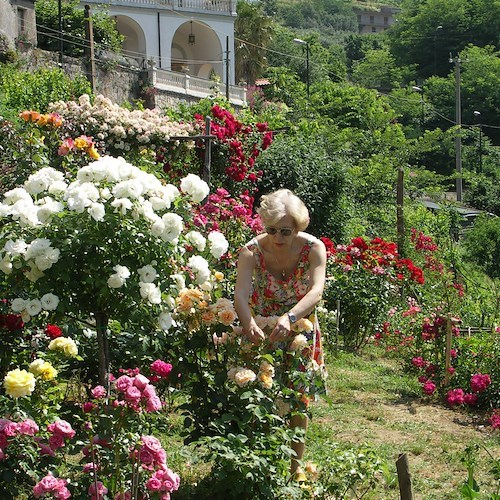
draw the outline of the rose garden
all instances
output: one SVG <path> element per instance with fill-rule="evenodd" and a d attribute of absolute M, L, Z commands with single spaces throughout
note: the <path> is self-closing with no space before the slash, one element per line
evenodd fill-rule
<path fill-rule="evenodd" d="M 261 191 L 287 184 L 272 168 L 278 163 L 286 173 L 283 152 L 287 138 L 274 132 L 268 115 L 246 112 L 239 116 L 221 99 L 198 104 L 181 116 L 156 110 L 125 109 L 101 97 L 82 96 L 75 100 L 52 102 L 46 110 L 23 110 L 15 121 L 2 120 L 2 158 L 10 158 L 2 179 L 0 206 L 0 380 L 0 490 L 2 498 L 169 499 L 181 494 L 188 477 L 169 463 L 170 421 L 181 417 L 185 447 L 206 461 L 204 490 L 216 498 L 328 498 L 328 476 L 322 476 L 321 463 L 308 464 L 312 484 L 306 487 L 291 481 L 288 472 L 292 440 L 303 439 L 302 431 L 287 428 L 286 421 L 300 408 L 290 382 L 307 375 L 301 369 L 302 323 L 285 351 L 249 344 L 240 337 L 232 300 L 238 247 L 263 228 L 253 209 Z M 339 351 L 360 352 L 368 345 L 375 346 L 419 380 L 420 399 L 480 415 L 492 434 L 500 427 L 500 384 L 498 328 L 494 328 L 495 315 L 490 315 L 491 331 L 465 337 L 462 326 L 475 317 L 472 288 L 454 273 L 452 252 L 433 227 L 437 222 L 417 209 L 409 216 L 404 253 L 392 239 L 352 225 L 350 233 L 337 234 L 335 217 L 328 223 L 319 206 L 331 204 L 332 213 L 342 213 L 328 191 L 312 208 L 314 230 L 328 247 L 328 281 L 319 315 L 329 357 Z M 208 145 L 196 137 L 211 132 L 213 158 L 209 177 L 203 167 Z M 257 318 L 263 328 L 273 328 L 273 318 Z M 204 130 L 206 115 L 211 116 L 211 131 Z"/>

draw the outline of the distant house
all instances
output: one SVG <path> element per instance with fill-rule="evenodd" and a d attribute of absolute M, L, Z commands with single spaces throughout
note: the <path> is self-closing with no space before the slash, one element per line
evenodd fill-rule
<path fill-rule="evenodd" d="M 17 44 L 25 43 L 35 46 L 37 41 L 36 32 L 36 25 L 34 0 L 0 0 L 0 34 L 7 45 L 13 48 Z"/>
<path fill-rule="evenodd" d="M 200 97 L 211 94 L 215 79 L 220 92 L 224 95 L 226 83 L 230 86 L 230 99 L 235 102 L 243 102 L 245 98 L 244 89 L 235 85 L 234 26 L 236 15 L 236 0 L 84 0 L 81 5 L 88 4 L 95 10 L 105 7 L 106 13 L 116 20 L 117 29 L 125 38 L 122 50 L 125 56 L 136 59 L 139 66 L 155 68 L 154 86 L 160 89 Z"/>
<path fill-rule="evenodd" d="M 373 7 L 369 8 L 358 4 L 354 9 L 357 16 L 357 18 L 359 33 L 363 34 L 368 33 L 379 33 L 384 31 L 395 22 L 394 15 L 401 11 L 399 8 L 388 6 Z"/>

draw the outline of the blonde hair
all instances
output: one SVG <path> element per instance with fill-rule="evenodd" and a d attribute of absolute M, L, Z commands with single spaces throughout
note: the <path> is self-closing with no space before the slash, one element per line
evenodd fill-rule
<path fill-rule="evenodd" d="M 310 221 L 309 212 L 307 208 L 300 198 L 296 196 L 293 192 L 288 189 L 281 189 L 267 195 L 262 196 L 259 207 L 257 211 L 265 225 L 271 225 L 276 224 L 279 220 L 288 215 L 294 219 L 295 225 L 297 230 L 302 231 L 308 227 Z"/>

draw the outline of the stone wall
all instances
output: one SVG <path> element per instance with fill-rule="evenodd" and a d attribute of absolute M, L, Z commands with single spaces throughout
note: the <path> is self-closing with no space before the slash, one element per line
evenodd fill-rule
<path fill-rule="evenodd" d="M 96 94 L 101 94 L 118 104 L 131 103 L 140 97 L 148 73 L 124 59 L 114 59 L 101 55 L 96 62 Z M 58 53 L 45 51 L 38 49 L 29 49 L 20 53 L 20 60 L 24 69 L 31 70 L 60 67 Z M 65 73 L 72 77 L 79 75 L 88 76 L 88 69 L 83 59 L 64 56 L 62 66 Z"/>

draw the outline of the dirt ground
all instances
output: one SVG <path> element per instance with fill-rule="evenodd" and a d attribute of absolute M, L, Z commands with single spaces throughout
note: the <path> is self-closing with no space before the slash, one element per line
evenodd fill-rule
<path fill-rule="evenodd" d="M 420 500 L 429 500 L 460 499 L 459 487 L 467 477 L 467 469 L 460 459 L 466 447 L 474 443 L 482 443 L 497 460 L 500 456 L 500 433 L 489 426 L 486 417 L 412 399 L 390 402 L 382 400 L 381 396 L 367 392 L 355 391 L 351 396 L 350 404 L 358 405 L 357 411 L 341 414 L 337 420 L 328 422 L 336 429 L 335 438 L 338 442 L 357 444 L 366 444 L 383 451 L 385 455 L 391 457 L 395 462 L 401 453 L 407 454 L 413 486 L 414 498 Z M 484 448 L 478 454 L 478 460 L 474 476 L 479 483 L 482 491 L 492 493 L 498 487 L 489 471 L 491 467 L 491 460 Z M 398 488 L 383 498 L 392 499 L 400 498 Z M 324 419 L 326 413 L 321 412 Z"/>

